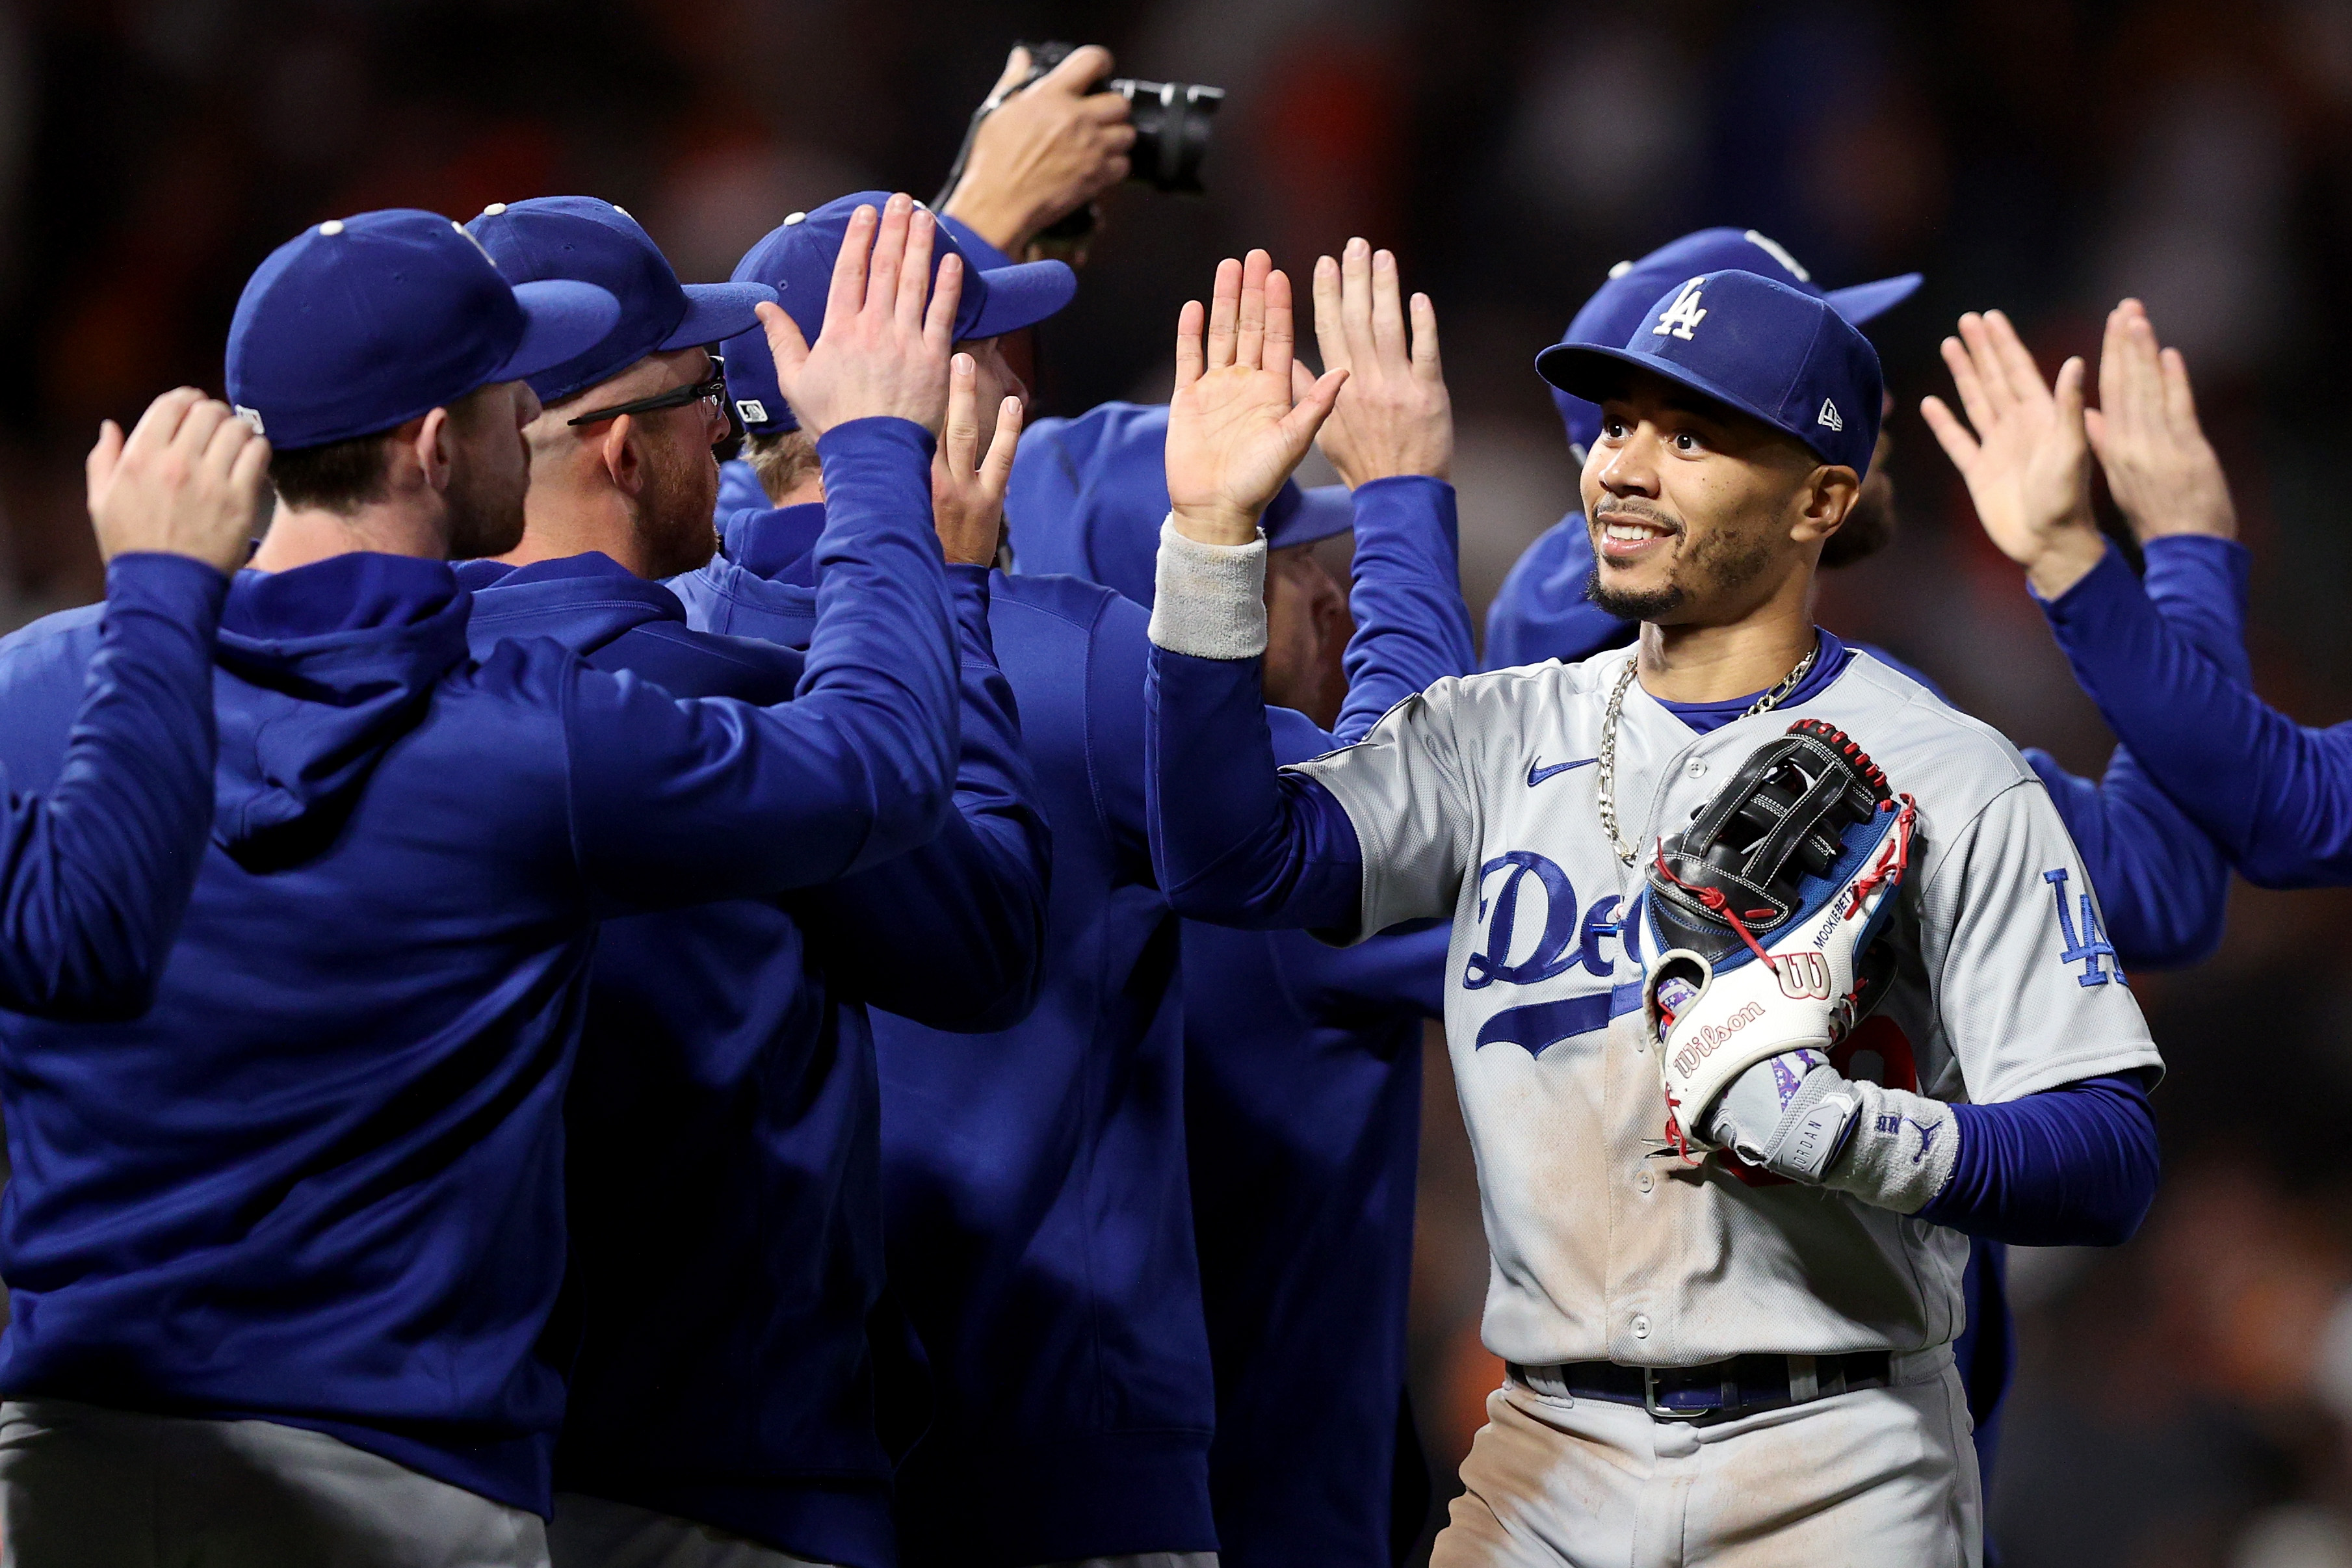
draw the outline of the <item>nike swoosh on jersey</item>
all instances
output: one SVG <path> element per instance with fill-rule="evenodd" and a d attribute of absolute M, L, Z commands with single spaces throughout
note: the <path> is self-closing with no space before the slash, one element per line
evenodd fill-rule
<path fill-rule="evenodd" d="M 1526 782 L 1528 787 L 1533 788 L 1556 774 L 1591 764 L 1598 761 L 1597 757 L 1579 760 L 1546 767 L 1541 766 L 1539 756 L 1531 760 Z"/>

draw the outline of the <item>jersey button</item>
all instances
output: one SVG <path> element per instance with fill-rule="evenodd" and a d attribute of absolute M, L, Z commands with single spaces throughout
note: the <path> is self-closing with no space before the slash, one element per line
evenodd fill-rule
<path fill-rule="evenodd" d="M 1652 1173 L 1645 1169 L 1640 1172 L 1636 1179 L 1636 1184 L 1639 1191 L 1646 1194 L 1653 1191 L 1655 1184 Z"/>
<path fill-rule="evenodd" d="M 1695 780 L 1704 777 L 1707 771 L 1707 765 L 1704 759 L 1694 755 L 1686 763 L 1685 772 L 1688 777 Z"/>
<path fill-rule="evenodd" d="M 1644 1340 L 1648 1337 L 1652 1324 L 1646 1314 L 1635 1314 L 1631 1321 L 1631 1329 L 1635 1338 Z"/>

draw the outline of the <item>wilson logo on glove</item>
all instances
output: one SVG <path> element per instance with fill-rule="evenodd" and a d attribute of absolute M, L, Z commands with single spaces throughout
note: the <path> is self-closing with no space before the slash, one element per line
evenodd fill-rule
<path fill-rule="evenodd" d="M 1695 1137 L 1718 1097 L 1748 1068 L 1790 1050 L 1832 1048 L 1876 1005 L 1892 976 L 1892 964 L 1864 959 L 1889 916 L 1909 858 L 1916 803 L 1895 794 L 1883 773 L 1848 735 L 1822 720 L 1804 720 L 1759 748 L 1679 834 L 1659 842 L 1643 905 L 1654 959 L 1645 976 L 1644 1006 L 1654 1036 L 1668 1111 L 1667 1140 L 1685 1159 L 1712 1147 Z"/>
<path fill-rule="evenodd" d="M 1826 1000 L 1832 994 L 1830 970 L 1824 954 L 1817 951 L 1780 954 L 1773 962 L 1782 993 L 1791 998 Z"/>

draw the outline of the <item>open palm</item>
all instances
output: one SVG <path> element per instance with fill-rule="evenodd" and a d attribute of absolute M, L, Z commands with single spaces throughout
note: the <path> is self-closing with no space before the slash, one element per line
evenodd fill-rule
<path fill-rule="evenodd" d="M 1305 453 L 1331 409 L 1347 372 L 1332 371 L 1303 389 L 1293 389 L 1295 335 L 1290 284 L 1259 249 L 1239 263 L 1229 258 L 1219 265 L 1211 305 L 1190 300 L 1179 317 L 1176 376 L 1166 445 L 1167 479 L 1178 529 L 1202 542 L 1236 545 L 1255 539 L 1257 520 Z"/>
<path fill-rule="evenodd" d="M 2045 595 L 2062 591 L 2096 562 L 2105 548 L 2093 519 L 2090 501 L 2090 451 L 2084 418 L 2084 363 L 2078 357 L 2065 361 L 2053 385 L 2047 385 L 2006 315 L 1997 311 L 1962 316 L 1958 338 L 1947 338 L 1941 347 L 1969 419 L 1965 426 L 1938 397 L 1922 403 L 1922 414 L 1965 481 L 1987 535 L 2007 556 L 2023 565 Z"/>

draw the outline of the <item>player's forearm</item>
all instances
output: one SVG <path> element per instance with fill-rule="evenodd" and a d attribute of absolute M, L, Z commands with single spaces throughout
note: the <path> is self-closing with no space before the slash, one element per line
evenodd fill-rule
<path fill-rule="evenodd" d="M 2352 875 L 2352 731 L 2309 730 L 2271 709 L 2168 626 L 2120 559 L 2112 554 L 2069 592 L 2043 606 L 2058 642 L 2113 730 L 2156 782 L 2252 881 L 2284 886 L 2337 882 Z"/>
<path fill-rule="evenodd" d="M 1179 913 L 1212 923 L 1253 929 L 1302 928 L 1350 932 L 1358 923 L 1361 896 L 1361 857 L 1352 823 L 1332 795 L 1313 781 L 1276 770 L 1255 662 L 1202 658 L 1154 647 L 1147 681 L 1146 788 L 1153 863 L 1162 891 Z"/>
<path fill-rule="evenodd" d="M 2251 685 L 2252 668 L 2244 646 L 2250 553 L 2234 541 L 2204 534 L 2165 535 L 2145 542 L 2143 588 L 2165 623 L 2238 683 Z"/>
<path fill-rule="evenodd" d="M 1953 1105 L 1958 1158 L 1941 1192 L 1919 1212 L 1921 1218 L 1988 1239 L 2032 1246 L 2115 1246 L 2131 1238 L 2153 1200 L 2160 1168 L 2157 1133 L 2145 1089 L 2137 1076 L 2094 1079 L 1994 1105 Z"/>
<path fill-rule="evenodd" d="M 1358 739 L 1398 701 L 1447 677 L 1471 674 L 1476 667 L 1469 614 L 1461 594 L 1455 491 L 1448 482 L 1425 477 L 1405 476 L 1367 482 L 1353 492 L 1355 525 L 1349 607 L 1356 628 L 1344 656 L 1349 689 L 1336 727 L 1342 742 Z"/>
<path fill-rule="evenodd" d="M 929 476 L 932 439 L 921 427 L 901 418 L 856 419 L 827 431 L 817 440 L 827 499 L 825 527 L 815 546 L 816 614 L 796 708 L 822 711 L 872 770 L 874 833 L 862 865 L 926 842 L 938 830 L 949 807 L 960 734 L 958 662 L 940 548 L 931 519 Z"/>
<path fill-rule="evenodd" d="M 1036 787 L 1022 746 L 1014 697 L 996 661 L 989 629 L 987 570 L 983 567 L 950 565 L 961 659 L 962 714 L 953 812 L 937 837 L 918 849 L 795 899 L 793 905 L 845 994 L 936 1028 L 975 1031 L 1009 1027 L 1030 1011 L 1041 971 L 1051 835 L 1035 804 Z M 904 962 L 909 951 L 926 955 L 918 966 Z"/>
<path fill-rule="evenodd" d="M 55 787 L 47 796 L 12 796 L 0 784 L 0 1007 L 37 1015 L 86 1017 L 134 1016 L 145 1008 L 170 948 L 209 838 L 215 752 L 212 647 L 227 583 L 220 572 L 190 558 L 142 552 L 118 556 L 109 568 L 109 599 L 100 639 Z"/>

